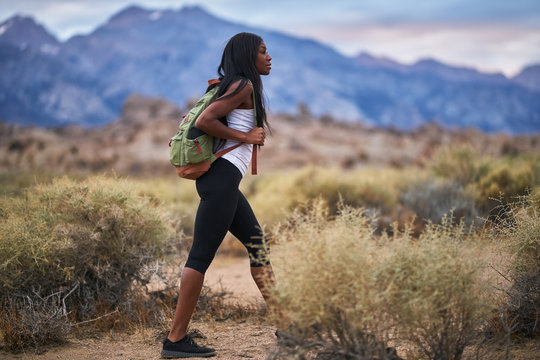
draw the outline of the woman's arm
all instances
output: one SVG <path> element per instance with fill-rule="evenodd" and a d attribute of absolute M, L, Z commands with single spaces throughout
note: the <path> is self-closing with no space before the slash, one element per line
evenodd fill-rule
<path fill-rule="evenodd" d="M 215 101 L 206 108 L 199 116 L 195 123 L 195 127 L 215 137 L 253 144 L 264 145 L 264 140 L 266 135 L 264 129 L 260 127 L 256 127 L 247 133 L 230 128 L 219 121 L 220 118 L 229 114 L 232 110 L 236 109 L 242 104 L 247 103 L 251 103 L 251 95 L 253 90 L 252 85 L 248 83 L 242 90 L 233 96 L 219 101 Z M 239 86 L 240 80 L 231 85 L 227 91 L 223 96 L 230 94 Z"/>

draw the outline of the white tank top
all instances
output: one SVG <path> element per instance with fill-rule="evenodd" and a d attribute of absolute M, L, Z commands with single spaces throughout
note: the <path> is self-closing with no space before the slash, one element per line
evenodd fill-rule
<path fill-rule="evenodd" d="M 244 132 L 248 132 L 254 128 L 254 113 L 253 109 L 233 109 L 227 116 L 228 127 Z M 244 143 L 244 144 L 222 156 L 236 166 L 244 176 L 251 160 L 252 155 L 253 145 Z M 240 143 L 232 140 L 227 140 L 222 149 L 226 149 Z"/>

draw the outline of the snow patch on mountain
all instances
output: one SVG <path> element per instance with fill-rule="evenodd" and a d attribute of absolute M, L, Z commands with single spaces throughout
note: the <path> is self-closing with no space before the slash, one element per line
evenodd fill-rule
<path fill-rule="evenodd" d="M 9 28 L 10 24 L 8 23 L 6 24 L 5 24 L 1 26 L 0 27 L 0 36 Z"/>
<path fill-rule="evenodd" d="M 51 55 L 57 55 L 60 49 L 58 46 L 56 46 L 48 44 L 43 44 L 42 46 L 41 44 L 40 51 L 42 52 Z"/>
<path fill-rule="evenodd" d="M 155 21 L 161 18 L 162 16 L 162 12 L 160 11 L 156 11 L 154 12 L 149 15 L 149 19 L 152 21 Z"/>

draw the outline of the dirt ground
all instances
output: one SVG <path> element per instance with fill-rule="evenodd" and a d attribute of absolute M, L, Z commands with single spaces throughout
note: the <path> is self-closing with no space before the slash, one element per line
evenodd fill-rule
<path fill-rule="evenodd" d="M 42 354 L 29 353 L 11 354 L 0 350 L 0 360 L 30 359 L 41 360 L 110 360 L 114 359 L 143 360 L 160 359 L 161 341 L 165 329 L 139 329 L 133 333 L 111 333 L 89 338 L 72 338 L 64 345 L 47 347 Z M 210 359 L 250 359 L 259 360 L 266 359 L 276 344 L 275 329 L 270 322 L 262 320 L 258 317 L 249 317 L 245 320 L 209 321 L 194 320 L 190 326 L 190 330 L 202 334 L 205 338 L 198 337 L 194 338 L 199 344 L 215 348 L 218 354 Z M 218 254 L 206 275 L 205 284 L 215 290 L 224 290 L 230 293 L 228 301 L 248 306 L 263 306 L 263 299 L 250 275 L 248 255 L 241 257 Z M 540 359 L 540 341 L 532 341 L 513 347 L 509 358 L 523 360 L 533 360 Z M 502 348 L 489 355 L 488 360 L 505 360 L 504 349 Z"/>
<path fill-rule="evenodd" d="M 159 359 L 161 349 L 160 334 L 163 329 L 143 329 L 131 334 L 110 333 L 98 338 L 81 339 L 77 338 L 70 339 L 65 345 L 47 348 L 43 354 L 27 353 L 14 355 L 0 350 L 0 359 L 70 360 L 79 359 L 99 360 L 120 359 L 140 360 L 145 359 Z M 257 319 L 248 318 L 247 320 L 214 322 L 193 321 L 189 329 L 198 331 L 207 338 L 195 338 L 199 344 L 215 348 L 218 354 L 211 359 L 265 359 L 268 353 L 274 346 L 276 341 L 274 333 L 275 329 L 270 323 L 261 321 Z M 218 255 L 207 272 L 205 285 L 217 290 L 223 289 L 231 293 L 228 301 L 249 305 L 258 304 L 262 306 L 263 300 L 255 284 L 251 278 L 249 270 L 249 261 L 247 256 L 243 258 Z"/>

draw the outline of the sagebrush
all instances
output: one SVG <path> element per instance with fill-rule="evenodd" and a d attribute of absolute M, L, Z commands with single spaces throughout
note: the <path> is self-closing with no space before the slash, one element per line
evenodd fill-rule
<path fill-rule="evenodd" d="M 54 180 L 50 184 L 36 185 L 27 189 L 22 197 L 4 197 L 0 201 L 0 300 L 3 308 L 0 312 L 1 334 L 5 348 L 18 349 L 62 337 L 69 325 L 87 321 L 114 312 L 121 314 L 121 320 L 138 317 L 134 310 L 136 298 L 144 302 L 143 297 L 139 294 L 155 272 L 151 270 L 162 255 L 173 247 L 178 237 L 169 222 L 165 220 L 150 198 L 138 195 L 136 189 L 125 180 L 96 176 L 83 181 L 75 181 L 66 177 Z"/>
<path fill-rule="evenodd" d="M 280 228 L 288 231 L 281 231 L 273 260 L 278 278 L 276 300 L 288 315 L 292 325 L 274 357 L 281 358 L 311 356 L 327 359 L 395 359 L 400 352 L 414 358 L 439 359 L 460 359 L 466 346 L 474 339 L 488 306 L 485 281 L 481 281 L 485 266 L 478 258 L 475 236 L 464 225 L 447 218 L 440 225 L 429 225 L 419 239 L 414 239 L 409 228 L 394 231 L 392 236 L 375 236 L 375 222 L 364 209 L 341 205 L 336 217 L 330 217 L 326 206 L 319 204 L 294 214 Z"/>

